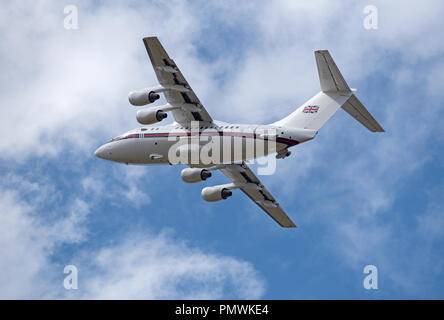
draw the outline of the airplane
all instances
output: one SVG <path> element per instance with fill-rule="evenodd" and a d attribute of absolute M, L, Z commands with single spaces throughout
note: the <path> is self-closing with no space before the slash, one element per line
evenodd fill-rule
<path fill-rule="evenodd" d="M 181 177 L 184 182 L 193 183 L 207 180 L 212 176 L 211 171 L 220 170 L 232 183 L 202 188 L 201 194 L 203 199 L 209 202 L 224 200 L 231 196 L 233 190 L 240 189 L 256 204 L 282 227 L 291 228 L 297 227 L 271 194 L 247 165 L 247 161 L 260 156 L 274 155 L 278 160 L 290 156 L 289 148 L 315 138 L 320 128 L 341 108 L 372 132 L 384 132 L 384 130 L 354 94 L 357 90 L 350 88 L 327 50 L 314 51 L 319 76 L 321 91 L 285 118 L 267 125 L 236 124 L 213 120 L 183 76 L 176 63 L 170 58 L 157 37 L 145 37 L 143 41 L 158 80 L 158 86 L 130 92 L 128 98 L 130 103 L 135 106 L 144 106 L 152 103 L 160 98 L 160 93 L 164 94 L 167 104 L 137 110 L 136 118 L 143 126 L 157 123 L 167 118 L 167 112 L 171 112 L 174 119 L 173 124 L 156 127 L 141 127 L 127 132 L 104 144 L 95 151 L 95 156 L 106 160 L 128 164 L 177 164 L 171 161 L 172 155 L 183 154 L 188 161 L 180 162 L 189 166 L 181 171 Z M 211 143 L 203 138 L 210 139 L 214 148 L 210 153 L 228 153 L 229 157 L 214 157 L 210 163 L 199 160 L 194 162 L 188 160 Z M 246 152 L 249 146 L 261 144 L 266 147 L 260 152 Z M 241 152 L 230 151 L 237 142 Z M 193 138 L 202 138 L 193 146 L 190 142 Z"/>

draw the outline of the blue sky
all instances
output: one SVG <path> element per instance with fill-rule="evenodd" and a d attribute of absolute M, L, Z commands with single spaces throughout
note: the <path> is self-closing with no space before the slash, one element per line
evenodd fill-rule
<path fill-rule="evenodd" d="M 21 1 L 3 5 L 0 17 L 1 108 L 0 131 L 0 298 L 151 298 L 384 299 L 443 298 L 444 275 L 443 124 L 444 45 L 442 40 L 444 5 L 438 1 L 419 2 L 415 1 L 336 1 L 287 1 L 259 2 L 177 0 L 166 3 L 159 1 L 102 2 L 74 1 L 39 1 L 32 5 Z M 126 99 L 129 91 L 157 84 L 141 37 L 157 35 L 213 118 L 229 122 L 270 123 L 286 116 L 320 90 L 313 50 L 328 49 L 351 87 L 358 88 L 357 95 L 387 132 L 374 135 L 340 110 L 322 129 L 314 141 L 293 148 L 291 157 L 278 161 L 276 174 L 260 178 L 299 227 L 294 230 L 282 230 L 239 191 L 226 201 L 207 203 L 200 198 L 201 187 L 227 182 L 221 173 L 200 184 L 187 185 L 180 178 L 181 166 L 124 166 L 93 158 L 94 149 L 122 132 L 138 127 L 134 109 Z M 79 289 L 68 291 L 63 288 L 63 266 L 73 264 L 79 269 Z M 69 3 L 78 6 L 79 29 L 63 29 L 63 7 Z M 378 291 L 363 288 L 363 266 L 371 264 L 378 267 Z M 368 30 L 363 27 L 364 7 L 370 3 L 378 7 L 378 30 Z"/>

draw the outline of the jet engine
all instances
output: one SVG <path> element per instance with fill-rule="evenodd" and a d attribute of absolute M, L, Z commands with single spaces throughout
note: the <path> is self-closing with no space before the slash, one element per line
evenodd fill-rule
<path fill-rule="evenodd" d="M 211 172 L 205 169 L 193 168 L 186 168 L 181 171 L 181 177 L 184 182 L 189 183 L 193 183 L 203 181 L 212 176 Z"/>
<path fill-rule="evenodd" d="M 157 107 L 152 107 L 150 108 L 137 111 L 136 118 L 139 123 L 146 125 L 152 124 L 161 121 L 167 117 L 167 113 L 161 110 Z"/>
<path fill-rule="evenodd" d="M 201 193 L 202 197 L 205 201 L 212 202 L 214 202 L 226 199 L 232 195 L 232 192 L 228 189 L 223 186 L 214 186 L 212 187 L 207 187 L 203 188 Z"/>
<path fill-rule="evenodd" d="M 150 89 L 144 89 L 146 90 L 138 91 L 134 91 L 129 93 L 128 98 L 130 103 L 135 106 L 141 106 L 149 104 L 154 102 L 160 98 L 159 94 L 154 91 Z"/>

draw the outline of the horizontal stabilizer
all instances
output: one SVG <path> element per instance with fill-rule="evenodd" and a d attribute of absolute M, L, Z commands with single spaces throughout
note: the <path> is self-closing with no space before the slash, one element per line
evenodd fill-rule
<path fill-rule="evenodd" d="M 342 107 L 348 114 L 358 121 L 372 132 L 384 132 L 384 130 L 368 111 L 355 95 L 352 95 Z"/>

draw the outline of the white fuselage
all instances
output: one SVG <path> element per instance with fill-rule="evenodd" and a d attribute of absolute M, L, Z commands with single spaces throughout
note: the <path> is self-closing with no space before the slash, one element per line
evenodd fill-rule
<path fill-rule="evenodd" d="M 134 129 L 113 139 L 96 150 L 95 155 L 103 159 L 129 164 L 174 164 L 178 163 L 172 160 L 172 154 L 186 153 L 190 154 L 197 150 L 199 154 L 206 151 L 205 146 L 210 146 L 214 149 L 210 152 L 211 161 L 198 159 L 198 163 L 192 161 L 192 154 L 188 159 L 190 166 L 202 167 L 225 163 L 233 163 L 266 155 L 276 152 L 281 152 L 292 146 L 314 138 L 317 132 L 311 130 L 265 125 L 230 124 L 214 120 L 213 124 L 197 127 L 184 127 L 176 123 L 169 125 L 155 127 L 151 126 Z"/>

